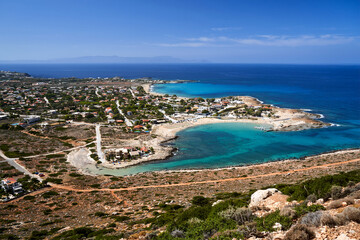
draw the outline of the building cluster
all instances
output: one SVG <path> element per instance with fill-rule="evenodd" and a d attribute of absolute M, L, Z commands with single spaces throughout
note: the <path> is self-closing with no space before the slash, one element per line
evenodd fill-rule
<path fill-rule="evenodd" d="M 1 181 L 1 188 L 5 194 L 6 198 L 5 200 L 14 198 L 18 195 L 24 193 L 24 191 L 21 183 L 17 181 L 13 178 L 6 178 L 2 180 Z"/>
<path fill-rule="evenodd" d="M 111 149 L 108 149 L 105 151 L 106 159 L 111 162 L 116 162 L 127 161 L 141 158 L 142 157 L 146 157 L 152 154 L 154 154 L 154 149 L 150 148 L 144 146 L 142 147 L 127 147 Z"/>

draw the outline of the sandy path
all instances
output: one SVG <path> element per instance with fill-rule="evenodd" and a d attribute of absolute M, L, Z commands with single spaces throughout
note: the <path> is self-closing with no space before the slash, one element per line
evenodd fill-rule
<path fill-rule="evenodd" d="M 227 182 L 258 178 L 265 177 L 280 175 L 284 175 L 293 173 L 306 171 L 314 169 L 324 168 L 328 167 L 341 165 L 350 163 L 359 162 L 360 158 L 357 159 L 327 164 L 292 170 L 281 172 L 277 172 L 246 177 L 230 178 L 226 179 L 208 180 L 206 181 L 190 182 L 173 184 L 155 185 L 140 186 L 124 188 L 114 189 L 105 188 L 103 189 L 77 189 L 70 186 L 64 186 L 55 184 L 51 184 L 52 187 L 65 190 L 83 192 L 99 191 L 110 192 L 126 191 L 131 190 L 143 189 L 158 188 L 162 188 L 182 186 L 187 186 L 201 184 Z"/>

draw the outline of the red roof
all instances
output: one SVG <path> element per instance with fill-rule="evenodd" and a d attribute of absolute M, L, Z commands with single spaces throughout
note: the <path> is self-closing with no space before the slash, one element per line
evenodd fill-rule
<path fill-rule="evenodd" d="M 142 129 L 144 127 L 141 125 L 137 125 L 132 128 L 136 129 Z"/>
<path fill-rule="evenodd" d="M 147 147 L 143 147 L 142 146 L 141 151 L 145 152 L 149 152 L 149 149 L 145 148 Z"/>
<path fill-rule="evenodd" d="M 16 183 L 14 182 L 18 182 L 13 178 L 8 178 L 3 180 L 6 184 L 10 185 Z"/>

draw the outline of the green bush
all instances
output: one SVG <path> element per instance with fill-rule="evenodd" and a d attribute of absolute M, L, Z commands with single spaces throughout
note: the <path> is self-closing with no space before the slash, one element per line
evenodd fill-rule
<path fill-rule="evenodd" d="M 193 205 L 202 206 L 208 205 L 210 202 L 210 200 L 209 199 L 202 196 L 197 196 L 193 197 L 193 198 L 191 202 Z"/>
<path fill-rule="evenodd" d="M 47 191 L 49 192 L 45 192 L 42 196 L 44 198 L 50 198 L 50 197 L 59 195 L 57 192 L 53 191 Z"/>
<path fill-rule="evenodd" d="M 289 229 L 291 227 L 292 223 L 291 219 L 289 217 L 283 216 L 280 215 L 280 211 L 278 210 L 265 216 L 260 218 L 256 219 L 257 227 L 258 231 L 267 231 L 271 232 L 275 230 L 273 227 L 275 223 L 279 223 L 282 225 L 282 229 L 285 230 Z"/>
<path fill-rule="evenodd" d="M 57 184 L 62 184 L 62 179 L 54 178 L 48 178 L 46 179 L 48 183 L 49 182 Z"/>
<path fill-rule="evenodd" d="M 26 196 L 22 199 L 27 200 L 31 200 L 35 199 L 35 196 Z"/>
<path fill-rule="evenodd" d="M 297 184 L 292 185 L 280 184 L 273 186 L 279 190 L 283 193 L 290 196 L 289 201 L 295 200 L 299 201 L 304 200 L 310 195 L 313 194 L 317 196 L 317 198 L 323 198 L 328 199 L 331 195 L 331 188 L 334 186 L 339 186 L 343 187 L 347 186 L 349 182 L 360 182 L 360 170 L 356 170 L 345 173 L 342 173 L 334 175 L 329 175 L 318 178 L 313 179 Z"/>
<path fill-rule="evenodd" d="M 50 155 L 46 155 L 46 158 L 50 159 L 53 158 L 61 158 L 65 157 L 65 154 L 48 154 Z"/>
<path fill-rule="evenodd" d="M 117 222 L 121 222 L 131 219 L 127 216 L 113 216 L 112 218 Z"/>
<path fill-rule="evenodd" d="M 107 214 L 103 212 L 96 212 L 94 215 L 98 217 L 102 217 L 107 216 Z"/>
<path fill-rule="evenodd" d="M 325 210 L 325 207 L 321 205 L 314 204 L 310 206 L 307 206 L 306 204 L 303 204 L 296 206 L 294 209 L 296 213 L 296 217 L 298 218 L 306 214 L 306 213 L 319 211 L 320 210 Z"/>

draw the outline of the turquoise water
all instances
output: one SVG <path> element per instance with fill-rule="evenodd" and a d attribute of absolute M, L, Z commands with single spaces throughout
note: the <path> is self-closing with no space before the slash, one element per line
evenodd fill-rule
<path fill-rule="evenodd" d="M 198 168 L 214 168 L 255 163 L 307 156 L 335 150 L 360 147 L 360 66 L 312 65 L 271 65 L 249 64 L 59 64 L 17 65 L 0 65 L 0 69 L 25 72 L 35 76 L 50 77 L 103 77 L 122 76 L 127 78 L 144 77 L 151 77 L 164 80 L 185 79 L 199 81 L 194 83 L 178 84 L 164 84 L 155 86 L 155 92 L 174 94 L 179 96 L 211 98 L 235 95 L 250 95 L 258 98 L 266 103 L 276 104 L 281 107 L 309 109 L 316 113 L 324 114 L 324 121 L 339 125 L 328 128 L 308 130 L 296 132 L 264 132 L 254 129 L 254 125 L 249 124 L 223 123 L 199 126 L 182 131 L 178 133 L 179 138 L 170 144 L 179 149 L 177 155 L 165 161 L 148 163 L 120 170 L 91 169 L 91 171 L 106 174 L 123 175 L 149 171 Z"/>
<path fill-rule="evenodd" d="M 89 169 L 101 174 L 123 175 L 134 174 L 149 171 L 188 169 L 214 168 L 244 165 L 293 158 L 297 158 L 322 153 L 325 149 L 334 150 L 358 146 L 358 141 L 354 139 L 352 140 L 346 137 L 337 137 L 338 128 L 309 130 L 298 132 L 266 132 L 253 128 L 262 125 L 257 124 L 243 123 L 217 123 L 215 124 L 202 125 L 186 129 L 178 133 L 179 138 L 170 144 L 180 149 L 175 156 L 168 160 L 153 162 L 118 170 L 108 169 Z M 330 136 L 329 131 L 333 133 Z"/>

